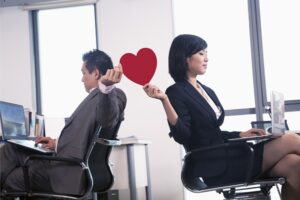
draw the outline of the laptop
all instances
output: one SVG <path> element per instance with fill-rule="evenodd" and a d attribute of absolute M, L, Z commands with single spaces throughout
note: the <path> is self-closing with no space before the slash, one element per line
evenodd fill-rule
<path fill-rule="evenodd" d="M 284 96 L 283 94 L 277 91 L 271 91 L 271 121 L 265 121 L 251 122 L 252 128 L 261 128 L 265 130 L 267 135 L 259 136 L 246 137 L 229 139 L 229 141 L 238 141 L 255 140 L 259 140 L 278 137 L 284 134 L 288 130 L 288 126 L 287 123 L 285 119 L 285 113 Z"/>
<path fill-rule="evenodd" d="M 37 151 L 44 153 L 54 153 L 54 151 L 46 148 L 41 147 L 41 144 L 36 145 L 34 139 L 34 137 L 29 137 L 27 134 L 25 124 L 25 116 L 24 109 L 22 105 L 12 103 L 1 101 L 0 102 L 0 124 L 2 135 L 3 140 L 7 142 L 19 145 Z"/>

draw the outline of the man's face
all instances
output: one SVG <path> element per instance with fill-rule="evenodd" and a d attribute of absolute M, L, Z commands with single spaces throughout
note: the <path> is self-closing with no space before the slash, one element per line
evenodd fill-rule
<path fill-rule="evenodd" d="M 98 70 L 96 69 L 94 70 L 90 73 L 86 67 L 86 63 L 84 62 L 81 69 L 82 73 L 82 78 L 81 80 L 84 84 L 85 90 L 89 93 L 92 88 L 98 87 L 98 81 L 100 77 L 100 74 Z"/>

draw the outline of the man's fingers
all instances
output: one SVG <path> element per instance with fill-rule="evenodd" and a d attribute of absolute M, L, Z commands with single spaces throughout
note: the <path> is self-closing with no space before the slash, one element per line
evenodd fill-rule
<path fill-rule="evenodd" d="M 47 141 L 45 137 L 39 136 L 35 138 L 35 143 L 39 143 L 43 141 Z"/>
<path fill-rule="evenodd" d="M 118 81 L 121 79 L 122 73 L 118 70 L 114 70 L 113 77 L 112 75 L 113 80 Z"/>
<path fill-rule="evenodd" d="M 113 75 L 113 70 L 112 69 L 108 69 L 105 75 L 106 77 L 106 79 L 111 79 L 111 78 Z"/>
<path fill-rule="evenodd" d="M 107 71 L 104 77 L 103 78 L 107 81 L 114 83 L 120 82 L 120 81 L 122 77 L 122 70 L 121 72 L 120 67 L 115 67 L 115 68 L 107 70 Z"/>
<path fill-rule="evenodd" d="M 123 68 L 121 63 L 119 63 L 117 67 L 120 72 L 123 73 Z"/>

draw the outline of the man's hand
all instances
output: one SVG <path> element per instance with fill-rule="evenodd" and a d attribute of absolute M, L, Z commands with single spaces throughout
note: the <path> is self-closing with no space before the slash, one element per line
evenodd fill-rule
<path fill-rule="evenodd" d="M 116 83 L 119 83 L 121 79 L 123 74 L 122 66 L 120 63 L 118 66 L 113 68 L 114 69 L 108 69 L 106 73 L 106 74 L 101 76 L 99 81 L 106 86 L 108 86 L 112 85 Z"/>
<path fill-rule="evenodd" d="M 41 143 L 43 148 L 47 148 L 53 150 L 55 150 L 56 144 L 56 140 L 49 137 L 43 137 L 39 136 L 35 138 L 35 142 L 36 144 Z"/>

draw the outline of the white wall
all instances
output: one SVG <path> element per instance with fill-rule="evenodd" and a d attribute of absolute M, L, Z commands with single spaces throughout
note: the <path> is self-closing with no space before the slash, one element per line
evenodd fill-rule
<path fill-rule="evenodd" d="M 98 4 L 99 46 L 111 55 L 115 64 L 119 62 L 120 57 L 127 52 L 136 53 L 141 47 L 148 47 L 153 49 L 157 55 L 158 63 L 157 69 L 152 82 L 160 86 L 164 91 L 172 82 L 168 73 L 168 52 L 173 36 L 171 0 L 150 0 L 101 0 Z M 150 140 L 152 143 L 149 147 L 150 166 L 153 195 L 153 200 L 166 200 L 170 199 L 174 200 L 183 198 L 183 190 L 180 178 L 180 148 L 168 135 L 169 131 L 165 115 L 161 103 L 156 100 L 148 98 L 143 91 L 142 86 L 132 83 L 125 76 L 120 85 L 127 95 L 128 101 L 126 111 L 125 122 L 121 127 L 119 134 L 121 136 L 129 135 L 133 134 L 139 137 Z"/>
<path fill-rule="evenodd" d="M 173 37 L 172 8 L 172 0 L 101 0 L 97 5 L 100 49 L 106 51 L 112 58 L 116 65 L 119 61 L 120 57 L 126 52 L 136 53 L 140 48 L 147 47 L 151 48 L 155 51 L 158 61 L 158 66 L 152 82 L 160 86 L 163 91 L 172 81 L 168 74 L 167 60 L 169 47 Z M 153 200 L 179 200 L 183 199 L 183 189 L 180 178 L 181 163 L 180 154 L 180 148 L 168 135 L 169 131 L 165 115 L 163 111 L 161 103 L 156 100 L 148 98 L 144 93 L 141 86 L 134 84 L 124 77 L 119 87 L 123 89 L 127 95 L 128 101 L 126 112 L 126 118 L 120 129 L 119 136 L 135 135 L 143 139 L 150 140 L 149 151 L 151 180 L 152 184 L 152 192 Z M 15 7 L 0 9 L 0 99 L 8 101 L 20 103 L 28 107 L 34 106 L 33 99 L 32 68 L 30 56 L 30 45 L 29 20 L 27 12 Z"/>
<path fill-rule="evenodd" d="M 29 27 L 29 17 L 27 12 L 23 12 L 19 9 L 15 7 L 11 7 L 7 8 L 0 8 L 0 99 L 6 101 L 22 104 L 27 107 L 33 108 L 33 99 L 32 86 L 33 80 L 31 66 L 30 44 Z"/>

